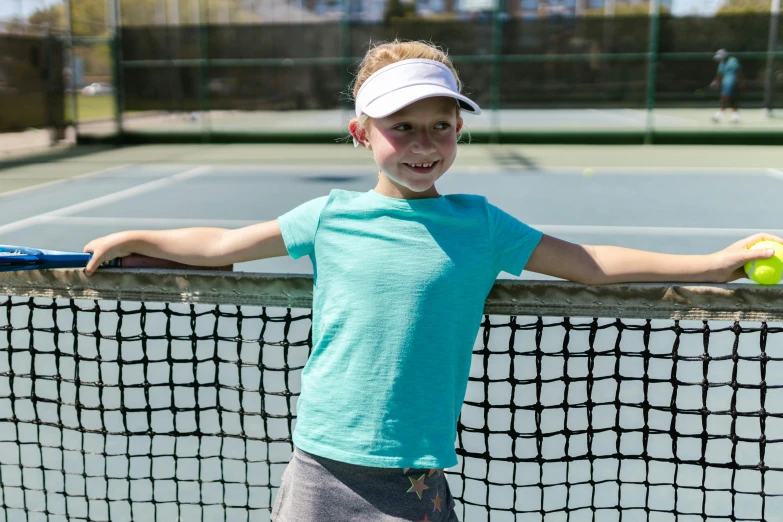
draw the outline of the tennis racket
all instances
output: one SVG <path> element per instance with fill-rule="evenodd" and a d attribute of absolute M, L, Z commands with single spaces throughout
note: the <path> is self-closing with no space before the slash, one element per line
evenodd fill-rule
<path fill-rule="evenodd" d="M 51 250 L 9 245 L 0 245 L 0 272 L 27 270 L 40 270 L 70 268 L 85 268 L 92 257 L 92 253 L 85 253 Z M 233 265 L 213 267 L 195 266 L 136 254 L 102 263 L 101 268 L 144 268 L 233 271 Z"/>

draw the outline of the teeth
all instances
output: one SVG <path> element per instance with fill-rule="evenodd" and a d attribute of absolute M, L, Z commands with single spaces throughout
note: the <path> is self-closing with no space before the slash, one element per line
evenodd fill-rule
<path fill-rule="evenodd" d="M 423 164 L 425 163 L 419 164 L 415 164 L 411 163 L 410 166 L 417 168 L 427 168 L 431 167 L 434 163 L 429 163 Z"/>

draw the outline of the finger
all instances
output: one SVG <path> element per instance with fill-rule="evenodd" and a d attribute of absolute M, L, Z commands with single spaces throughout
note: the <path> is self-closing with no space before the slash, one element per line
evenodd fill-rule
<path fill-rule="evenodd" d="M 780 237 L 772 234 L 767 233 L 763 233 L 765 234 L 762 234 L 763 238 L 763 240 L 775 241 L 776 242 L 783 243 L 783 238 Z"/>
<path fill-rule="evenodd" d="M 96 255 L 94 254 L 85 267 L 85 271 L 87 275 L 91 275 L 100 267 L 103 262 L 103 255 Z"/>
<path fill-rule="evenodd" d="M 773 234 L 768 233 L 764 232 L 761 232 L 745 238 L 737 242 L 731 246 L 740 246 L 748 248 L 761 241 L 773 241 L 783 243 L 783 239 Z"/>
<path fill-rule="evenodd" d="M 88 276 L 93 274 L 99 265 L 100 263 L 98 262 L 96 257 L 93 257 L 88 263 L 86 267 L 85 266 L 85 271 Z"/>
<path fill-rule="evenodd" d="M 740 259 L 743 264 L 752 261 L 756 260 L 767 259 L 773 256 L 775 252 L 774 249 L 759 248 L 761 249 L 749 249 L 743 252 Z"/>
<path fill-rule="evenodd" d="M 761 232 L 751 236 L 756 242 L 764 240 L 767 240 L 779 242 L 783 241 L 783 239 L 776 235 L 766 232 Z"/>

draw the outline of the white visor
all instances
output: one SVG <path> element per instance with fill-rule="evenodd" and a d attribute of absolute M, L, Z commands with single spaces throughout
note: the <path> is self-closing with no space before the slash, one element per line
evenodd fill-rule
<path fill-rule="evenodd" d="M 410 59 L 393 63 L 375 72 L 364 82 L 356 96 L 355 113 L 357 117 L 363 114 L 373 118 L 383 118 L 415 102 L 426 98 L 442 96 L 454 98 L 464 111 L 478 115 L 481 111 L 480 107 L 473 101 L 459 93 L 456 78 L 447 66 L 437 61 L 426 59 Z"/>

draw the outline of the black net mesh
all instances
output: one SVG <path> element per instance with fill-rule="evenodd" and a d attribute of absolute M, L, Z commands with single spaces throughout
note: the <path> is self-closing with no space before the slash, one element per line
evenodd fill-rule
<path fill-rule="evenodd" d="M 531 520 L 542 520 L 556 513 L 566 520 L 687 520 L 689 514 L 699 519 L 774 520 L 781 490 L 771 484 L 779 478 L 778 462 L 764 446 L 779 437 L 780 410 L 772 406 L 771 391 L 777 397 L 778 385 L 767 382 L 769 370 L 782 362 L 766 352 L 767 342 L 782 330 L 763 324 L 732 324 L 602 320 L 580 320 L 512 317 L 508 319 L 487 318 L 483 325 L 483 346 L 477 353 L 488 375 L 474 377 L 473 386 L 483 386 L 482 401 L 466 401 L 459 429 L 466 486 L 461 499 L 477 513 L 498 514 L 504 508 Z M 490 338 L 502 335 L 506 351 L 491 348 Z M 508 367 L 509 376 L 492 375 L 492 365 Z M 484 420 L 475 426 L 466 420 L 471 412 Z"/>
<path fill-rule="evenodd" d="M 2 502 L 5 520 L 26 520 L 23 510 L 76 520 L 259 520 L 259 512 L 269 512 L 274 482 L 291 448 L 289 436 L 292 420 L 289 375 L 300 371 L 307 352 L 307 337 L 293 342 L 286 337 L 292 322 L 309 320 L 309 316 L 223 309 L 205 310 L 152 305 L 131 306 L 66 302 L 8 301 L 2 301 L 7 323 L 22 321 L 19 327 L 4 326 L 2 416 Z M 299 352 L 299 363 L 289 364 L 290 352 Z"/>
<path fill-rule="evenodd" d="M 25 130 L 31 127 L 49 127 L 61 129 L 65 126 L 65 91 L 63 42 L 55 37 L 43 37 L 9 34 L 0 34 L 0 132 Z"/>
<path fill-rule="evenodd" d="M 763 318 L 783 319 L 778 292 L 756 286 L 738 290 L 704 287 L 635 286 L 601 289 L 554 283 L 515 282 L 498 285 L 490 296 L 473 353 L 473 364 L 457 440 L 459 464 L 447 472 L 461 521 L 570 520 L 777 520 L 783 494 L 783 360 L 779 325 Z M 75 270 L 53 275 L 21 274 L 4 286 L 0 306 L 0 509 L 4 520 L 155 520 L 268 520 L 283 470 L 292 451 L 291 437 L 301 374 L 311 348 L 309 309 L 279 307 L 306 303 L 312 280 L 257 276 L 131 275 L 105 271 L 87 281 Z M 590 319 L 590 310 L 600 315 L 699 318 L 703 320 L 655 319 Z M 589 318 L 562 318 L 561 308 Z"/>

